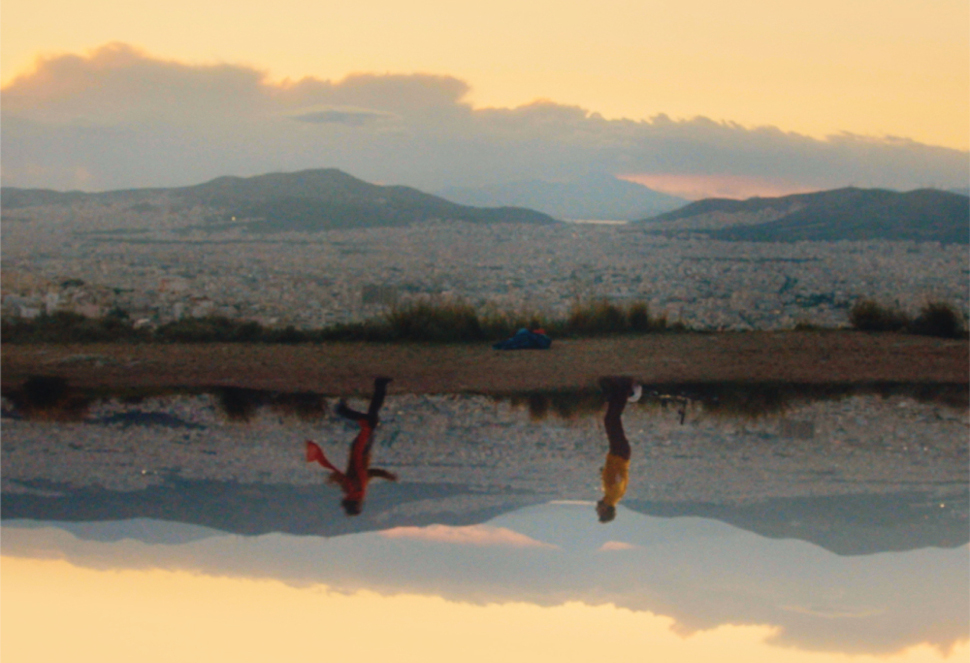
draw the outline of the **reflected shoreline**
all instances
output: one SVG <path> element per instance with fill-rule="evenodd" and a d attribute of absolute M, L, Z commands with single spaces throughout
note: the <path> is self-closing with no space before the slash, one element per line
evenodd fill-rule
<path fill-rule="evenodd" d="M 228 421 L 242 422 L 250 420 L 262 409 L 308 422 L 318 421 L 329 414 L 328 401 L 335 401 L 339 395 L 307 391 L 291 392 L 243 388 L 230 386 L 143 388 L 75 387 L 66 378 L 38 374 L 14 386 L 3 385 L 2 396 L 10 406 L 3 409 L 2 416 L 8 417 L 55 421 L 83 421 L 91 407 L 100 402 L 114 400 L 129 404 L 138 404 L 150 398 L 209 395 Z M 909 382 L 893 381 L 809 383 L 785 382 L 721 381 L 715 382 L 643 383 L 644 396 L 639 405 L 681 408 L 687 406 L 699 407 L 708 415 L 752 419 L 782 413 L 791 406 L 806 402 L 839 400 L 855 396 L 906 397 L 921 403 L 930 403 L 962 410 L 970 409 L 970 384 L 945 382 Z M 452 394 L 456 396 L 482 396 L 518 407 L 527 407 L 534 421 L 553 416 L 563 419 L 594 415 L 605 407 L 606 399 L 600 389 L 533 390 L 497 392 L 485 394 L 469 391 Z"/>

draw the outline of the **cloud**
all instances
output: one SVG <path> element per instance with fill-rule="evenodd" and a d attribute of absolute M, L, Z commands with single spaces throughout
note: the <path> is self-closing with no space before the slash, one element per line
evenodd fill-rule
<path fill-rule="evenodd" d="M 782 605 L 778 607 L 782 610 L 800 614 L 828 619 L 860 619 L 869 618 L 881 615 L 885 613 L 884 609 L 876 607 L 850 607 L 842 606 L 838 607 L 828 606 L 810 606 Z"/>
<path fill-rule="evenodd" d="M 632 544 L 619 541 L 614 541 L 610 540 L 602 544 L 598 550 L 604 552 L 633 550 L 638 548 L 638 546 Z"/>
<path fill-rule="evenodd" d="M 331 123 L 344 124 L 350 126 L 362 126 L 385 119 L 393 118 L 393 115 L 374 111 L 354 109 L 329 109 L 320 111 L 308 112 L 293 116 L 294 120 L 311 123 Z"/>
<path fill-rule="evenodd" d="M 391 539 L 406 539 L 465 546 L 486 547 L 496 546 L 518 548 L 558 548 L 553 545 L 539 541 L 506 528 L 483 525 L 461 526 L 432 525 L 425 527 L 398 527 L 380 532 L 381 536 Z"/>
<path fill-rule="evenodd" d="M 820 140 L 768 127 L 748 127 L 701 117 L 677 120 L 661 114 L 646 121 L 610 120 L 585 109 L 544 100 L 514 108 L 474 108 L 466 99 L 468 84 L 451 76 L 354 74 L 336 82 L 311 78 L 273 82 L 253 67 L 226 64 L 194 65 L 157 59 L 125 44 L 109 44 L 84 55 L 64 55 L 38 60 L 35 70 L 12 81 L 2 92 L 2 175 L 5 186 L 100 189 L 193 184 L 226 174 L 245 175 L 319 167 L 337 167 L 364 179 L 436 190 L 447 185 L 478 186 L 522 179 L 568 180 L 594 172 L 608 172 L 641 181 L 768 182 L 778 190 L 803 190 L 855 185 L 909 189 L 924 186 L 959 187 L 969 180 L 968 152 L 920 144 L 904 138 L 841 134 Z"/>

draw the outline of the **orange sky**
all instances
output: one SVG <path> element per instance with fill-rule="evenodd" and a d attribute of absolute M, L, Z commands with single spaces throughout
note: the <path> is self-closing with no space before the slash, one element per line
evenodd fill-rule
<path fill-rule="evenodd" d="M 64 660 L 105 663 L 116 661 L 256 661 L 383 660 L 406 661 L 591 661 L 607 653 L 621 660 L 642 660 L 647 652 L 653 661 L 694 661 L 798 663 L 826 662 L 873 663 L 965 661 L 970 653 L 966 640 L 945 653 L 920 645 L 890 656 L 848 655 L 776 647 L 766 642 L 774 632 L 772 626 L 725 626 L 684 636 L 677 633 L 672 619 L 651 613 L 573 603 L 548 608 L 524 603 L 479 606 L 414 595 L 381 596 L 371 592 L 336 594 L 321 586 L 296 588 L 274 581 L 218 577 L 168 570 L 91 570 L 53 559 L 29 559 L 6 556 L 1 560 L 3 627 L 0 656 L 5 663 Z"/>
<path fill-rule="evenodd" d="M 134 3 L 117 0 L 9 0 L 2 5 L 0 74 L 4 83 L 30 68 L 37 54 L 80 53 L 113 40 L 134 44 L 157 56 L 198 63 L 225 62 L 249 64 L 269 72 L 272 79 L 310 77 L 338 79 L 351 72 L 426 72 L 458 76 L 472 85 L 471 100 L 478 106 L 512 107 L 540 98 L 578 105 L 612 118 L 644 119 L 663 112 L 677 119 L 700 115 L 750 126 L 771 125 L 817 137 L 844 131 L 871 136 L 892 135 L 964 150 L 970 143 L 970 6 L 965 0 L 937 0 L 930 5 L 912 0 L 823 0 L 789 3 L 748 0 L 732 3 L 698 0 L 671 2 L 497 0 L 487 5 L 425 0 L 407 3 L 378 0 L 338 3 L 177 0 L 161 3 Z"/>
<path fill-rule="evenodd" d="M 641 184 L 655 190 L 692 200 L 713 197 L 743 199 L 755 196 L 770 197 L 809 192 L 813 188 L 800 186 L 780 180 L 732 175 L 717 175 L 639 174 L 620 175 L 621 179 Z"/>

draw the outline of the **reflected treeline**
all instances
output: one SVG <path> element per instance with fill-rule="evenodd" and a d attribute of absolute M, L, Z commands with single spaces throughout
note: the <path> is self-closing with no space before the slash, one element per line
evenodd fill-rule
<path fill-rule="evenodd" d="M 653 407 L 672 412 L 683 420 L 687 411 L 696 409 L 708 415 L 752 419 L 783 413 L 789 408 L 806 402 L 843 399 L 854 396 L 907 397 L 917 401 L 964 409 L 970 407 L 970 389 L 966 383 L 873 382 L 858 383 L 717 382 L 713 383 L 643 383 L 643 397 L 634 407 Z M 60 376 L 33 376 L 17 386 L 3 385 L 2 395 L 14 408 L 3 415 L 62 422 L 82 420 L 95 403 L 112 399 L 135 404 L 151 397 L 211 394 L 214 407 L 230 422 L 247 422 L 265 408 L 279 415 L 312 422 L 328 415 L 328 395 L 311 392 L 284 392 L 231 387 L 143 389 L 77 388 Z M 500 401 L 528 409 L 531 418 L 538 421 L 553 416 L 565 419 L 598 415 L 606 406 L 606 396 L 597 386 L 583 389 L 510 392 L 485 395 Z"/>
<path fill-rule="evenodd" d="M 318 421 L 328 414 L 328 405 L 325 395 L 309 392 L 282 392 L 220 386 L 205 388 L 179 389 L 175 388 L 155 389 L 128 388 L 123 390 L 99 388 L 78 389 L 61 376 L 32 376 L 16 387 L 3 386 L 2 395 L 13 407 L 12 411 L 3 411 L 4 416 L 21 417 L 32 420 L 64 422 L 84 420 L 94 406 L 102 401 L 115 400 L 130 404 L 138 404 L 149 398 L 210 395 L 214 406 L 229 422 L 244 422 L 251 420 L 261 409 L 266 408 L 278 415 L 310 422 Z"/>
<path fill-rule="evenodd" d="M 579 415 L 590 415 L 602 409 L 606 401 L 603 392 L 598 389 L 591 388 L 587 390 L 569 390 L 500 394 L 495 397 L 499 400 L 508 400 L 515 407 L 527 407 L 532 418 L 536 420 L 541 420 L 552 414 L 565 419 L 573 418 Z"/>
<path fill-rule="evenodd" d="M 812 384 L 777 382 L 720 382 L 716 383 L 683 383 L 643 384 L 643 397 L 637 405 L 675 411 L 682 424 L 688 407 L 699 407 L 704 413 L 716 416 L 753 419 L 785 412 L 788 408 L 807 402 L 842 399 L 855 396 L 908 397 L 920 402 L 963 408 L 970 406 L 970 389 L 966 383 L 917 383 L 905 382 L 829 383 Z M 513 406 L 527 407 L 533 420 L 541 420 L 553 415 L 564 419 L 596 415 L 606 405 L 606 398 L 600 389 L 586 389 L 511 393 L 495 396 L 500 400 L 508 400 Z"/>
<path fill-rule="evenodd" d="M 303 421 L 315 421 L 323 418 L 328 412 L 327 400 L 323 395 L 310 392 L 298 392 L 294 393 L 274 392 L 233 387 L 218 387 L 209 392 L 214 396 L 215 404 L 228 420 L 238 422 L 246 422 L 253 418 L 260 409 L 265 407 L 278 414 L 295 417 Z"/>
<path fill-rule="evenodd" d="M 2 394 L 13 406 L 19 415 L 29 419 L 64 422 L 82 420 L 95 399 L 72 388 L 66 379 L 56 376 L 32 376 L 16 389 L 8 390 L 4 389 Z"/>

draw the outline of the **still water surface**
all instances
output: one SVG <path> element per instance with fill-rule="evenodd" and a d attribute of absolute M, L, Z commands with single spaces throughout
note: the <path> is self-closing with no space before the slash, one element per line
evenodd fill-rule
<path fill-rule="evenodd" d="M 35 416 L 5 400 L 3 426 L 3 660 L 313 660 L 346 655 L 361 660 L 591 660 L 607 653 L 637 660 L 967 660 L 970 625 L 968 536 L 967 409 L 956 398 L 900 388 L 874 393 L 701 394 L 686 387 L 661 389 L 624 411 L 623 423 L 632 448 L 628 487 L 613 522 L 600 524 L 593 505 L 602 495 L 600 472 L 607 449 L 602 400 L 579 393 L 498 398 L 470 395 L 393 395 L 386 398 L 373 449 L 373 464 L 397 473 L 398 482 L 372 481 L 361 516 L 347 517 L 322 467 L 304 461 L 304 439 L 314 439 L 340 467 L 358 428 L 330 414 L 332 400 L 228 392 L 90 401 L 67 417 Z"/>

